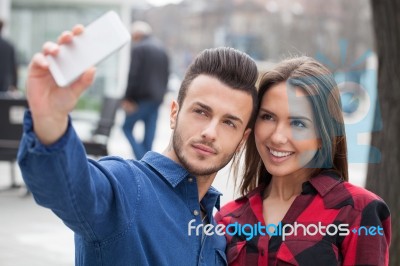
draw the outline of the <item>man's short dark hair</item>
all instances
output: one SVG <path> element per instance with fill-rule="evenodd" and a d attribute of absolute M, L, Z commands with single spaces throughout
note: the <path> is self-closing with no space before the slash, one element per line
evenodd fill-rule
<path fill-rule="evenodd" d="M 247 127 L 251 127 L 255 116 L 257 100 L 257 93 L 255 85 L 258 77 L 258 72 L 256 64 L 248 55 L 235 49 L 226 47 L 218 47 L 220 48 L 207 49 L 200 53 L 195 59 L 189 67 L 182 82 L 178 96 L 178 103 L 181 107 L 187 94 L 188 88 L 193 80 L 200 75 L 207 75 L 216 78 L 221 82 L 234 89 L 246 92 L 252 97 L 253 101 L 252 116 Z"/>

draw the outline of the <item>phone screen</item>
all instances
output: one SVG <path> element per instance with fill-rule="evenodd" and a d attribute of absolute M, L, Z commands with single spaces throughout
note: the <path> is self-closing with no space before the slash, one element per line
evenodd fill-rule
<path fill-rule="evenodd" d="M 115 12 L 109 11 L 98 19 L 87 26 L 82 34 L 74 37 L 71 43 L 60 46 L 60 50 L 56 57 L 50 56 L 47 57 L 50 64 L 50 70 L 58 86 L 67 86 L 75 80 L 85 71 L 98 63 L 130 41 L 130 35 Z"/>

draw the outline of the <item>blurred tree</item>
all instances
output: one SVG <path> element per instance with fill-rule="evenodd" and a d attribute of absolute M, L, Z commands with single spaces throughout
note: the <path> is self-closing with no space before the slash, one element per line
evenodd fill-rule
<path fill-rule="evenodd" d="M 376 111 L 375 122 L 383 121 L 383 126 L 382 130 L 372 134 L 371 145 L 379 149 L 381 153 L 381 162 L 377 164 L 369 164 L 366 187 L 372 191 L 382 196 L 389 206 L 391 210 L 392 220 L 392 237 L 390 255 L 390 265 L 396 266 L 400 265 L 400 199 L 398 190 L 400 186 L 400 147 L 399 143 L 400 129 L 400 76 L 398 72 L 400 67 L 400 54 L 399 50 L 400 40 L 400 29 L 399 25 L 400 21 L 400 0 L 371 0 L 376 48 L 379 62 L 378 69 L 378 91 L 381 115 L 381 117 Z"/>

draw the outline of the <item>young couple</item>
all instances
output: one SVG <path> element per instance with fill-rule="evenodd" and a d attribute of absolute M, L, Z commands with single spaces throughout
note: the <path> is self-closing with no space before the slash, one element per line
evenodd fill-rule
<path fill-rule="evenodd" d="M 75 233 L 76 265 L 271 265 L 387 265 L 390 239 L 390 215 L 386 204 L 376 195 L 348 183 L 346 142 L 338 89 L 332 76 L 326 68 L 311 58 L 303 57 L 285 60 L 263 75 L 257 92 L 255 86 L 258 75 L 255 63 L 245 54 L 230 48 L 209 49 L 202 52 L 189 67 L 181 86 L 177 101 L 171 104 L 170 125 L 173 132 L 170 143 L 163 153 L 149 152 L 139 161 L 108 157 L 96 161 L 87 158 L 82 144 L 71 125 L 69 116 L 80 96 L 93 81 L 95 70 L 90 68 L 80 78 L 67 88 L 58 88 L 49 72 L 46 55 L 56 55 L 60 46 L 68 43 L 85 29 L 77 25 L 72 31 L 63 33 L 57 43 L 45 43 L 42 52 L 34 56 L 29 68 L 27 84 L 27 93 L 30 109 L 25 116 L 25 128 L 18 159 L 25 181 L 38 204 L 51 209 Z M 245 146 L 244 175 L 239 187 L 244 196 L 226 205 L 213 217 L 213 207 L 219 208 L 220 193 L 211 186 L 217 172 L 234 157 L 234 165 L 238 164 L 237 155 Z M 188 223 L 194 226 L 223 224 L 227 227 L 232 224 L 248 225 L 277 225 L 274 230 L 260 232 L 250 239 L 239 230 L 234 234 L 188 234 Z M 289 232 L 297 223 L 299 231 L 296 235 Z M 282 226 L 287 234 L 284 242 L 280 235 Z M 369 234 L 349 231 L 366 228 Z M 337 229 L 348 228 L 348 235 Z"/>

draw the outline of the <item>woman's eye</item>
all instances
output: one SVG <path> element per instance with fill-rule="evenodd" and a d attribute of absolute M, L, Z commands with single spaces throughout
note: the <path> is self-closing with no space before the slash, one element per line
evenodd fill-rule
<path fill-rule="evenodd" d="M 292 125 L 296 127 L 302 128 L 306 128 L 306 124 L 303 122 L 299 120 L 295 120 L 291 122 L 291 126 Z"/>
<path fill-rule="evenodd" d="M 273 117 L 269 114 L 263 113 L 265 114 L 261 114 L 260 117 L 262 120 L 273 120 Z"/>

